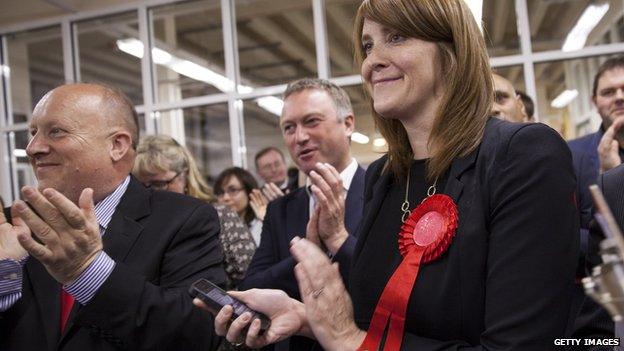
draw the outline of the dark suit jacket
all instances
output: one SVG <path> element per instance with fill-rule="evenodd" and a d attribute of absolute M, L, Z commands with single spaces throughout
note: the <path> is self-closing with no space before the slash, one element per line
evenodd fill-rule
<path fill-rule="evenodd" d="M 60 305 L 60 286 L 36 259 L 30 258 L 25 265 L 21 299 L 7 311 L 0 314 L 0 350 L 77 350 L 207 350 L 216 348 L 219 339 L 214 336 L 212 319 L 208 314 L 193 307 L 187 291 L 192 282 L 203 277 L 220 284 L 226 282 L 222 265 L 223 257 L 218 239 L 219 223 L 216 212 L 210 205 L 192 198 L 168 192 L 155 192 L 148 190 L 133 178 L 115 211 L 103 239 L 104 250 L 116 263 L 114 270 L 86 307 L 75 303 L 63 336 L 59 335 Z"/>
<path fill-rule="evenodd" d="M 307 224 L 309 220 L 309 197 L 304 186 L 272 202 L 268 206 L 262 230 L 260 245 L 256 251 L 247 271 L 246 277 L 238 287 L 242 290 L 253 288 L 270 288 L 283 290 L 293 298 L 300 299 L 299 289 L 293 271 L 295 263 L 289 252 L 290 241 L 296 236 L 305 236 Z M 365 171 L 359 166 L 348 190 L 345 207 L 345 225 L 350 237 L 341 248 L 334 258 L 339 264 L 342 274 L 346 276 L 354 246 L 356 241 L 354 236 L 362 214 L 364 179 Z"/>
<path fill-rule="evenodd" d="M 475 151 L 452 162 L 443 192 L 452 198 L 459 208 L 459 225 L 448 251 L 438 260 L 421 266 L 415 287 L 412 291 L 407 310 L 403 350 L 553 350 L 553 339 L 564 336 L 567 320 L 578 247 L 578 215 L 573 196 L 576 187 L 570 152 L 565 143 L 555 131 L 544 125 L 511 123 L 492 118 L 488 121 L 482 142 Z M 374 308 L 384 286 L 402 259 L 396 253 L 387 255 L 395 258 L 376 265 L 370 259 L 377 246 L 367 238 L 394 176 L 382 171 L 386 156 L 367 168 L 364 215 L 350 273 L 349 290 L 353 301 L 356 323 L 364 330 L 368 329 Z"/>
<path fill-rule="evenodd" d="M 613 337 L 614 333 L 614 324 L 607 312 L 590 298 L 586 297 L 583 303 L 582 309 L 576 321 L 576 327 L 574 337 L 598 337 L 602 338 Z M 624 165 L 619 166 L 599 176 L 598 183 L 611 210 L 620 228 L 624 228 Z M 599 254 L 599 244 L 604 239 L 604 235 L 595 221 L 592 221 L 590 225 L 589 250 L 587 257 L 587 269 L 589 273 L 593 267 L 602 264 L 602 260 Z"/>

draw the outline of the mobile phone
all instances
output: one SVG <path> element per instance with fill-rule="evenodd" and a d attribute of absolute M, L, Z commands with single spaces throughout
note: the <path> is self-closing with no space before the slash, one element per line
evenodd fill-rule
<path fill-rule="evenodd" d="M 224 306 L 231 305 L 234 310 L 232 321 L 247 311 L 252 314 L 251 320 L 259 319 L 261 324 L 259 329 L 264 330 L 269 329 L 270 323 L 270 319 L 262 313 L 253 310 L 239 300 L 236 299 L 227 294 L 224 290 L 206 279 L 199 279 L 190 286 L 189 293 L 193 298 L 198 298 L 203 301 L 211 312 L 216 315 Z"/>

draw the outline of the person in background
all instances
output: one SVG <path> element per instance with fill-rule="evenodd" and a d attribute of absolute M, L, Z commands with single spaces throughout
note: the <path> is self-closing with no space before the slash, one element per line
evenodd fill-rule
<path fill-rule="evenodd" d="M 245 223 L 249 229 L 256 245 L 260 245 L 262 226 L 262 222 L 266 213 L 267 201 L 258 188 L 258 183 L 252 174 L 246 170 L 239 167 L 231 167 L 221 172 L 217 177 L 215 183 L 215 191 L 219 203 L 227 206 L 236 212 Z"/>
<path fill-rule="evenodd" d="M 248 228 L 239 216 L 230 208 L 221 204 L 216 204 L 217 200 L 211 187 L 205 182 L 193 157 L 188 150 L 171 137 L 164 135 L 155 135 L 142 138 L 137 149 L 137 154 L 132 174 L 147 187 L 156 190 L 164 190 L 188 195 L 212 204 L 217 211 L 221 228 L 220 239 L 225 259 L 224 268 L 228 276 L 228 289 L 234 289 L 240 280 L 244 278 L 246 270 L 253 256 L 256 246 Z"/>
<path fill-rule="evenodd" d="M 524 105 L 520 97 L 516 92 L 510 81 L 495 73 L 492 74 L 494 85 L 494 101 L 492 110 L 492 114 L 504 120 L 512 122 L 527 122 L 528 120 Z"/>
<path fill-rule="evenodd" d="M 534 122 L 538 119 L 535 115 L 535 106 L 533 101 L 531 97 L 522 91 L 516 89 L 516 93 L 520 98 L 524 106 L 527 117 L 527 122 Z"/>
<path fill-rule="evenodd" d="M 388 146 L 388 153 L 367 168 L 364 207 L 347 284 L 342 283 L 340 270 L 312 240 L 294 237 L 289 248 L 296 262 L 295 272 L 303 303 L 287 297 L 283 291 L 255 289 L 231 294 L 272 319 L 269 329 L 259 336 L 259 321 L 245 314 L 231 322 L 232 308 L 226 305 L 215 318 L 216 333 L 234 342 L 244 342 L 253 348 L 296 334 L 315 338 L 327 350 L 407 350 L 430 351 L 471 350 L 553 350 L 553 340 L 565 336 L 578 249 L 578 214 L 574 197 L 576 185 L 570 152 L 561 136 L 549 126 L 537 123 L 511 123 L 491 116 L 494 93 L 486 43 L 470 9 L 464 0 L 363 0 L 355 18 L 354 47 L 374 119 Z M 306 236 L 314 237 L 331 213 L 342 206 L 324 206 L 336 201 L 314 188 L 321 205 L 308 224 Z M 341 226 L 326 229 L 341 232 Z"/>
<path fill-rule="evenodd" d="M 297 188 L 296 184 L 292 183 L 288 177 L 286 161 L 282 151 L 275 147 L 270 146 L 259 151 L 255 157 L 255 163 L 256 169 L 259 175 L 265 183 L 262 188 L 262 192 L 269 202 L 288 193 Z"/>

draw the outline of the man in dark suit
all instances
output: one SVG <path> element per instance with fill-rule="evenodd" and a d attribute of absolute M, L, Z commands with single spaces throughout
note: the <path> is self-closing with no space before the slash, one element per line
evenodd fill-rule
<path fill-rule="evenodd" d="M 268 201 L 272 201 L 292 191 L 296 190 L 298 186 L 288 175 L 288 171 L 285 157 L 281 150 L 273 146 L 269 146 L 259 151 L 254 157 L 256 170 L 258 174 L 265 183 L 262 188 L 262 193 L 267 197 Z"/>
<path fill-rule="evenodd" d="M 194 309 L 186 290 L 197 278 L 207 278 L 219 284 L 226 280 L 221 266 L 222 256 L 218 240 L 219 224 L 215 210 L 210 205 L 181 195 L 147 189 L 129 175 L 133 165 L 138 134 L 138 123 L 133 106 L 123 94 L 111 88 L 93 84 L 73 84 L 59 87 L 46 94 L 34 109 L 30 126 L 31 141 L 26 149 L 38 180 L 38 188 L 24 187 L 21 194 L 28 203 L 17 201 L 12 208 L 10 221 L 0 214 L 0 350 L 166 350 L 171 349 L 198 350 L 215 349 L 219 340 L 213 334 L 211 316 Z"/>
<path fill-rule="evenodd" d="M 289 251 L 289 243 L 296 236 L 306 236 L 306 227 L 318 199 L 317 193 L 323 188 L 328 191 L 327 195 L 337 202 L 341 196 L 345 204 L 343 210 L 332 211 L 332 218 L 318 218 L 321 225 L 319 237 L 309 238 L 323 248 L 340 265 L 341 273 L 346 276 L 356 240 L 354 236 L 361 217 L 363 201 L 364 171 L 350 155 L 350 137 L 354 130 L 355 119 L 349 98 L 345 91 L 328 81 L 317 79 L 304 79 L 290 83 L 284 94 L 284 105 L 280 121 L 283 136 L 292 158 L 300 170 L 309 176 L 307 185 L 269 203 L 263 225 L 260 244 L 248 268 L 246 277 L 240 285 L 240 289 L 259 288 L 282 289 L 291 297 L 299 300 L 300 296 L 293 270 L 295 263 Z M 322 226 L 335 226 L 344 228 L 340 235 L 324 236 Z M 297 349 L 293 341 L 289 349 Z"/>
<path fill-rule="evenodd" d="M 602 119 L 602 123 L 598 131 L 576 139 L 569 142 L 569 146 L 572 152 L 575 171 L 578 183 L 579 201 L 581 216 L 581 239 L 582 251 L 586 253 L 587 239 L 587 232 L 591 218 L 592 201 L 587 187 L 598 180 L 598 175 L 621 164 L 624 157 L 624 140 L 618 137 L 618 132 L 624 132 L 624 56 L 618 56 L 607 60 L 599 68 L 593 82 L 592 101 Z"/>
<path fill-rule="evenodd" d="M 582 308 L 579 315 L 576 320 L 574 337 L 579 338 L 606 338 L 615 336 L 620 338 L 624 337 L 624 331 L 621 324 L 614 328 L 614 323 L 604 308 L 596 303 L 589 297 L 585 297 Z M 598 183 L 618 225 L 621 229 L 624 228 L 624 165 L 621 165 L 600 175 L 598 179 Z M 600 242 L 606 238 L 595 220 L 594 219 L 590 226 L 590 233 L 586 266 L 589 272 L 594 267 L 603 263 L 599 253 L 600 249 Z M 591 350 L 605 350 L 610 349 L 607 347 L 596 347 Z"/>

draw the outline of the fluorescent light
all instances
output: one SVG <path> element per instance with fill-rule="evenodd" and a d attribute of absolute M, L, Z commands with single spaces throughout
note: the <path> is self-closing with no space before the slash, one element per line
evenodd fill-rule
<path fill-rule="evenodd" d="M 482 32 L 482 16 L 483 0 L 465 0 L 475 19 L 478 25 Z"/>
<path fill-rule="evenodd" d="M 173 57 L 171 54 L 165 51 L 155 47 L 152 50 L 152 58 L 156 64 L 167 65 L 168 63 L 172 61 Z"/>
<path fill-rule="evenodd" d="M 369 141 L 369 137 L 363 134 L 358 132 L 354 132 L 351 136 L 351 140 L 357 143 L 362 144 L 367 144 Z"/>
<path fill-rule="evenodd" d="M 167 66 L 176 72 L 180 74 L 196 80 L 202 81 L 214 86 L 223 92 L 227 92 L 233 90 L 234 86 L 233 82 L 224 76 L 217 73 L 203 66 L 187 60 L 174 59 Z"/>
<path fill-rule="evenodd" d="M 267 111 L 276 115 L 280 117 L 282 110 L 284 104 L 282 99 L 272 96 L 265 97 L 259 98 L 255 100 L 258 105 Z"/>
<path fill-rule="evenodd" d="M 25 149 L 14 149 L 13 151 L 13 155 L 16 157 L 27 157 L 27 154 Z"/>
<path fill-rule="evenodd" d="M 562 108 L 566 106 L 573 100 L 578 96 L 578 90 L 574 89 L 575 90 L 566 90 L 559 94 L 551 103 L 551 107 L 556 108 Z"/>
<path fill-rule="evenodd" d="M 376 147 L 382 147 L 386 145 L 387 143 L 385 139 L 380 137 L 381 138 L 375 138 L 373 142 L 373 145 Z"/>
<path fill-rule="evenodd" d="M 610 6 L 608 2 L 603 4 L 597 5 L 593 4 L 587 7 L 573 28 L 568 34 L 562 48 L 562 51 L 566 52 L 578 50 L 584 47 L 588 36 L 608 11 Z"/>
<path fill-rule="evenodd" d="M 9 78 L 10 76 L 10 67 L 7 65 L 0 65 L 0 73 L 6 77 Z"/>

